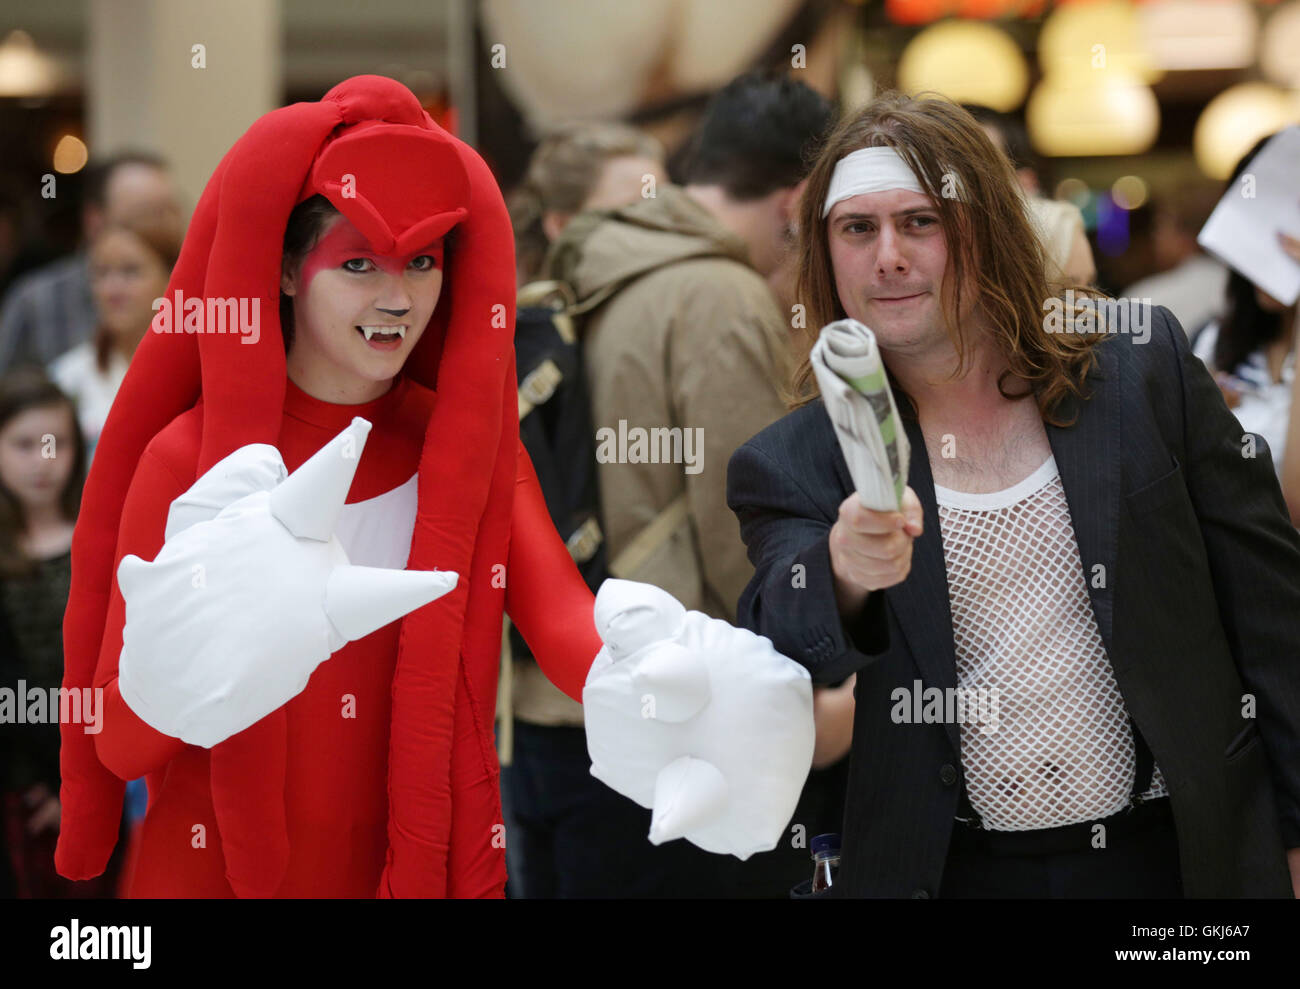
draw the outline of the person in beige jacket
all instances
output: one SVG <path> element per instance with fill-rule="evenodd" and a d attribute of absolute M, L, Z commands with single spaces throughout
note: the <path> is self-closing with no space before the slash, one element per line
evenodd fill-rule
<path fill-rule="evenodd" d="M 805 154 L 832 120 L 830 104 L 803 84 L 749 76 L 735 81 L 714 98 L 687 160 L 685 187 L 662 185 L 629 206 L 575 220 L 551 251 L 551 272 L 575 288 L 578 310 L 587 309 L 581 328 L 597 443 L 598 472 L 607 551 L 615 576 L 654 583 L 676 596 L 686 606 L 729 621 L 751 572 L 736 520 L 725 501 L 726 462 L 737 447 L 786 412 L 783 389 L 790 373 L 791 314 L 780 311 L 764 278 L 779 266 L 790 237 L 805 170 Z"/>
<path fill-rule="evenodd" d="M 631 206 L 577 216 L 552 246 L 547 274 L 572 287 L 596 432 L 600 501 L 610 572 L 617 577 L 652 583 L 674 595 L 684 606 L 730 622 L 752 571 L 735 516 L 726 504 L 726 464 L 736 448 L 786 413 L 784 388 L 791 374 L 791 327 L 798 314 L 781 312 L 766 279 L 779 268 L 793 240 L 793 224 L 811 150 L 833 121 L 830 103 L 800 82 L 750 75 L 736 80 L 713 98 L 687 157 L 684 187 L 650 184 Z M 656 861 L 662 895 L 780 895 L 802 876 L 808 852 L 803 844 L 784 843 L 777 850 L 741 863 L 683 848 Z M 796 821 L 824 802 L 820 787 L 808 787 Z M 814 828 L 838 831 L 838 815 L 813 811 Z"/>
<path fill-rule="evenodd" d="M 590 236 L 572 278 L 582 301 L 623 280 L 634 279 L 588 317 L 584 337 L 584 354 L 596 431 L 598 470 L 608 555 L 615 575 L 656 584 L 673 594 L 685 607 L 730 620 L 751 572 L 735 518 L 724 501 L 727 458 L 746 440 L 785 413 L 779 385 L 788 376 L 788 326 L 761 275 L 749 266 L 747 246 L 685 191 L 667 185 L 651 197 L 615 213 Z"/>

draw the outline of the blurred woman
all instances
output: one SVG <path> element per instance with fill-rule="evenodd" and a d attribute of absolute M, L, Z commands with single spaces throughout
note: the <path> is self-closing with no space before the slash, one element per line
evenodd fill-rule
<path fill-rule="evenodd" d="M 21 679 L 28 692 L 58 687 L 63 679 L 62 620 L 70 583 L 72 533 L 78 510 L 85 467 L 85 449 L 70 400 L 37 369 L 22 368 L 0 380 L 0 656 L 5 664 L 2 683 L 15 689 Z M 4 835 L 18 897 L 67 896 L 74 886 L 54 874 L 53 853 L 59 825 L 59 729 L 57 723 L 4 725 L 6 744 L 2 766 Z M 76 891 L 78 895 L 102 895 L 111 888 L 107 882 Z"/>
<path fill-rule="evenodd" d="M 1300 452 L 1289 448 L 1300 442 L 1300 425 L 1292 422 L 1293 415 L 1300 414 L 1300 402 L 1295 401 L 1295 322 L 1297 305 L 1284 305 L 1255 284 L 1247 274 L 1231 268 L 1228 279 L 1223 318 L 1208 323 L 1193 339 L 1193 350 L 1213 372 L 1227 402 L 1245 430 L 1262 436 L 1268 444 L 1293 523 L 1300 524 L 1300 495 L 1295 478 L 1286 477 L 1287 462 L 1300 457 Z M 1265 137 L 1239 161 L 1227 183 L 1228 190 L 1234 188 L 1251 163 L 1271 138 Z M 1300 262 L 1300 251 L 1292 247 L 1289 252 Z"/>
<path fill-rule="evenodd" d="M 134 222 L 109 225 L 97 236 L 90 249 L 90 283 L 100 323 L 92 339 L 67 352 L 50 364 L 49 375 L 76 402 L 78 421 L 92 452 L 135 349 L 149 328 L 154 312 L 153 302 L 164 295 L 170 274 L 180 252 L 181 232 L 171 224 Z"/>
<path fill-rule="evenodd" d="M 539 276 L 549 247 L 573 216 L 585 210 L 613 208 L 627 204 L 644 195 L 653 195 L 653 184 L 667 181 L 663 148 L 655 139 L 628 126 L 614 123 L 571 123 L 555 130 L 542 141 L 532 156 L 523 184 L 510 198 L 510 213 L 515 235 L 520 286 Z"/>

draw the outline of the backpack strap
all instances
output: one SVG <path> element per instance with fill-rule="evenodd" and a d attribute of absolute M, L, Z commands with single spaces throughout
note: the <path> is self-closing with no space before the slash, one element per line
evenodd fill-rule
<path fill-rule="evenodd" d="M 630 579 L 682 524 L 688 517 L 688 497 L 684 492 L 675 498 L 648 524 L 639 532 L 609 565 L 609 572 L 616 578 Z"/>
<path fill-rule="evenodd" d="M 496 710 L 496 739 L 499 763 L 503 766 L 510 766 L 513 761 L 513 724 L 514 720 L 513 699 L 513 672 L 514 666 L 510 633 L 511 623 L 508 615 L 503 615 L 503 627 L 501 639 L 501 651 Z"/>
<path fill-rule="evenodd" d="M 552 310 L 552 323 L 564 343 L 571 345 L 576 343 L 576 334 L 571 314 L 576 305 L 573 289 L 568 283 L 558 280 L 544 280 L 532 282 L 520 288 L 517 294 L 517 308 L 531 307 L 546 308 Z"/>
<path fill-rule="evenodd" d="M 563 381 L 563 374 L 553 360 L 547 358 L 525 377 L 518 387 L 518 414 L 521 421 L 535 408 L 545 403 L 554 393 L 556 388 Z"/>

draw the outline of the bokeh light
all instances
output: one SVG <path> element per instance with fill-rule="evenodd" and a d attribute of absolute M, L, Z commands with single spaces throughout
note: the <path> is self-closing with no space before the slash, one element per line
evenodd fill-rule
<path fill-rule="evenodd" d="M 1016 109 L 1024 101 L 1029 79 L 1028 65 L 1019 47 L 1011 37 L 996 27 L 978 22 L 953 20 L 941 23 L 925 29 L 912 40 L 901 56 L 898 71 L 898 83 L 901 88 L 912 93 L 928 90 L 936 91 L 958 102 L 977 103 L 1005 112 Z"/>
<path fill-rule="evenodd" d="M 53 153 L 52 164 L 55 171 L 64 174 L 76 173 L 85 167 L 89 156 L 86 144 L 79 138 L 69 133 L 60 138 Z"/>
<path fill-rule="evenodd" d="M 1233 86 L 1216 96 L 1206 107 L 1196 124 L 1193 136 L 1193 148 L 1197 164 L 1207 176 L 1218 180 L 1226 179 L 1241 156 L 1262 137 L 1300 119 L 1300 105 L 1295 94 L 1265 83 L 1251 82 Z"/>

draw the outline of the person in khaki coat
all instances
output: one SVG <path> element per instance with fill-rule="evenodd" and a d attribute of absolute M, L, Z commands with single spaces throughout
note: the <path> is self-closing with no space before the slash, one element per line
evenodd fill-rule
<path fill-rule="evenodd" d="M 733 450 L 785 413 L 780 387 L 789 375 L 788 326 L 761 275 L 750 266 L 747 245 L 680 188 L 664 186 L 652 197 L 617 211 L 591 233 L 571 276 L 581 302 L 625 281 L 626 285 L 586 318 L 584 356 L 596 431 L 599 484 L 608 555 L 615 575 L 656 584 L 676 596 L 685 606 L 722 619 L 734 618 L 736 602 L 752 574 L 735 517 L 725 502 L 725 466 Z M 632 462 L 672 457 L 678 462 Z"/>
<path fill-rule="evenodd" d="M 786 413 L 784 388 L 791 375 L 791 313 L 780 310 L 770 286 L 786 261 L 810 152 L 834 119 L 830 103 L 800 82 L 751 75 L 739 78 L 713 98 L 688 154 L 683 187 L 647 182 L 640 199 L 627 206 L 579 215 L 570 222 L 549 252 L 547 276 L 567 284 L 573 293 L 596 434 L 601 513 L 609 569 L 613 576 L 656 584 L 687 607 L 729 621 L 752 572 L 736 518 L 726 504 L 726 465 L 734 450 Z M 656 896 L 782 895 L 811 868 L 805 843 L 784 841 L 776 850 L 740 862 L 674 844 L 627 849 L 660 877 Z M 843 779 L 811 779 L 794 820 L 811 834 L 839 829 L 838 798 Z M 821 744 L 822 708 L 852 706 L 851 687 L 819 693 L 819 766 L 840 760 L 849 747 L 827 755 Z"/>

